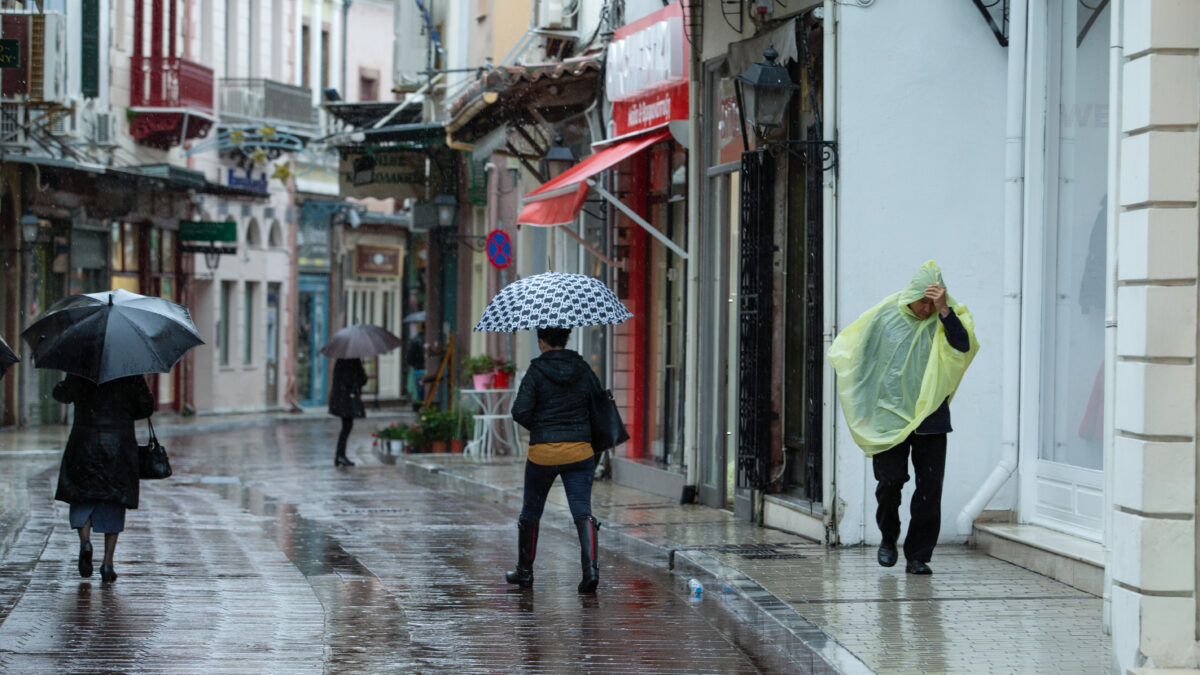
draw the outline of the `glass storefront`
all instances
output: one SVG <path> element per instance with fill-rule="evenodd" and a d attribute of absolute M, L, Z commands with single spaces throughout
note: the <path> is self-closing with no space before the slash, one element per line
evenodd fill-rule
<path fill-rule="evenodd" d="M 1040 371 L 1042 404 L 1035 496 L 1038 521 L 1099 539 L 1103 523 L 1103 467 L 1104 315 L 1105 295 L 1109 66 L 1109 28 L 1111 13 L 1103 3 L 1097 10 L 1081 3 L 1065 5 L 1050 3 L 1048 32 L 1045 221 L 1042 315 L 1043 336 Z"/>

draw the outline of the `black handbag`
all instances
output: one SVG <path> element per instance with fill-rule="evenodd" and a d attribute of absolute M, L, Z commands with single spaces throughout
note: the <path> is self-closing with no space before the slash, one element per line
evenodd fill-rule
<path fill-rule="evenodd" d="M 154 432 L 152 422 L 147 418 L 150 431 L 148 443 L 138 446 L 139 475 L 140 479 L 161 479 L 169 477 L 172 473 L 168 457 L 163 446 L 159 442 Z"/>
<path fill-rule="evenodd" d="M 592 439 L 591 444 L 596 455 L 629 440 L 628 434 L 610 390 L 595 388 L 592 394 L 590 421 Z"/>

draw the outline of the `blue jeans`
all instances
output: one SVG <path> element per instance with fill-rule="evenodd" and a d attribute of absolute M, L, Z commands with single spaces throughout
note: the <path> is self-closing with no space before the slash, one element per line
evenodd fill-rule
<path fill-rule="evenodd" d="M 549 466 L 538 465 L 526 460 L 525 471 L 523 507 L 519 519 L 525 521 L 538 522 L 542 516 L 547 495 L 556 477 L 561 476 L 572 517 L 577 520 L 591 515 L 590 506 L 590 497 L 595 467 L 595 457 L 590 457 L 584 460 L 570 464 Z"/>

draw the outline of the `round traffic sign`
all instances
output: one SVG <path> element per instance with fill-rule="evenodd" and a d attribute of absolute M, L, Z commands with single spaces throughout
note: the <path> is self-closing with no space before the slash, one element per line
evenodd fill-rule
<path fill-rule="evenodd" d="M 498 229 L 489 233 L 487 237 L 487 256 L 490 263 L 495 267 L 501 269 L 505 268 L 511 264 L 512 258 L 512 247 L 511 240 L 507 233 Z"/>

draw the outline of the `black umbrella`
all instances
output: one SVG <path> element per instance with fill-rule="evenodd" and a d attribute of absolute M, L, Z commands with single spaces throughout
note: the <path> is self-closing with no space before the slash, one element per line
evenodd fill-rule
<path fill-rule="evenodd" d="M 0 377 L 4 374 L 10 366 L 19 361 L 19 359 L 3 338 L 4 337 L 0 336 Z"/>
<path fill-rule="evenodd" d="M 44 315 L 23 332 L 22 336 L 31 348 L 35 367 L 55 369 L 80 376 L 99 384 L 126 376 L 168 371 L 190 349 L 203 343 L 186 307 L 165 299 L 140 295 L 119 289 L 105 292 L 70 296 L 52 305 Z"/>
<path fill-rule="evenodd" d="M 404 344 L 400 338 L 379 326 L 364 324 L 356 324 L 337 331 L 321 349 L 321 353 L 328 357 L 337 359 L 358 358 L 386 353 Z"/>

